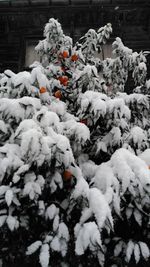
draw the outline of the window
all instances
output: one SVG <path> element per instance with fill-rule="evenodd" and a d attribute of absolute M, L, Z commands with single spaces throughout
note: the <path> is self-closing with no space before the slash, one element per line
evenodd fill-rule
<path fill-rule="evenodd" d="M 101 46 L 101 51 L 99 55 L 96 51 L 95 56 L 100 58 L 100 60 L 103 60 L 107 58 L 113 58 L 112 49 L 112 42 L 111 41 Z"/>
<path fill-rule="evenodd" d="M 35 46 L 38 44 L 38 40 L 31 40 L 26 42 L 25 63 L 25 67 L 27 67 L 31 65 L 34 61 L 40 61 L 40 57 L 35 50 Z"/>
<path fill-rule="evenodd" d="M 112 54 L 112 43 L 107 43 L 102 46 L 101 57 L 102 61 L 103 60 L 107 58 L 112 58 L 113 57 Z"/>

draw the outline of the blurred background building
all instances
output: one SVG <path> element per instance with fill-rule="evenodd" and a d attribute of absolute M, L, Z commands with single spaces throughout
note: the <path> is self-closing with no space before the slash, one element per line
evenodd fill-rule
<path fill-rule="evenodd" d="M 150 50 L 150 0 L 0 0 L 0 72 L 8 68 L 16 72 L 22 70 L 35 60 L 38 58 L 34 50 L 35 45 L 43 38 L 43 29 L 45 24 L 49 18 L 53 17 L 59 20 L 63 27 L 64 32 L 72 37 L 74 41 L 78 40 L 89 28 L 97 29 L 109 22 L 112 23 L 113 29 L 113 33 L 110 42 L 117 36 L 121 37 L 124 43 L 124 44 L 137 51 L 144 50 Z M 104 52 L 104 58 L 111 55 L 110 45 L 108 44 Z"/>

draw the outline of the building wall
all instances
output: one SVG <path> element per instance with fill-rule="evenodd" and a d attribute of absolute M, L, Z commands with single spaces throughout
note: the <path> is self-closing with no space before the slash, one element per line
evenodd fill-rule
<path fill-rule="evenodd" d="M 34 46 L 39 40 L 43 38 L 43 29 L 45 24 L 51 16 L 58 19 L 63 26 L 64 32 L 72 37 L 75 42 L 80 37 L 90 28 L 98 29 L 100 27 L 109 22 L 113 24 L 113 32 L 112 39 L 116 36 L 120 36 L 126 45 L 137 51 L 144 50 L 150 50 L 150 0 L 91 0 L 87 1 L 75 0 L 30 0 L 2 0 L 0 3 L 0 72 L 7 68 L 10 68 L 16 72 L 22 70 L 27 64 L 27 58 L 30 59 L 26 54 L 27 52 L 29 56 L 28 46 Z"/>

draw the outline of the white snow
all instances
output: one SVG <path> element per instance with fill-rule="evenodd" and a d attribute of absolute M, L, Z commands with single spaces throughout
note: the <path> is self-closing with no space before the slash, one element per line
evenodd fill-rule
<path fill-rule="evenodd" d="M 101 191 L 96 188 L 90 188 L 89 193 L 89 206 L 91 209 L 94 215 L 98 225 L 100 232 L 103 226 L 104 227 L 107 220 L 109 224 L 109 227 L 113 228 L 113 221 L 111 213 L 111 211 L 107 202 L 104 196 L 101 192 Z"/>
<path fill-rule="evenodd" d="M 141 253 L 142 255 L 145 260 L 149 260 L 148 259 L 150 256 L 150 250 L 147 245 L 146 243 L 140 241 L 138 242 L 140 247 Z"/>
<path fill-rule="evenodd" d="M 95 222 L 90 222 L 83 224 L 83 226 L 81 226 L 78 224 L 76 225 L 75 230 L 75 235 L 76 239 L 75 246 L 75 251 L 77 255 L 83 255 L 86 249 L 88 248 L 92 251 L 96 250 L 97 245 L 98 246 L 101 246 L 101 238 L 100 233 L 97 226 Z"/>
<path fill-rule="evenodd" d="M 36 241 L 29 246 L 28 247 L 26 253 L 26 255 L 30 255 L 37 251 L 40 247 L 42 244 L 42 242 L 40 241 Z"/>
<path fill-rule="evenodd" d="M 138 155 L 140 159 L 141 158 L 144 162 L 145 160 L 145 162 L 149 167 L 150 165 L 150 149 L 146 149 L 145 151 Z"/>
<path fill-rule="evenodd" d="M 49 251 L 49 245 L 47 244 L 42 244 L 39 257 L 39 261 L 42 267 L 48 267 L 49 263 L 50 254 Z"/>
<path fill-rule="evenodd" d="M 53 220 L 56 215 L 58 215 L 59 211 L 59 209 L 53 204 L 51 204 L 46 210 L 45 217 L 46 215 L 46 219 Z"/>

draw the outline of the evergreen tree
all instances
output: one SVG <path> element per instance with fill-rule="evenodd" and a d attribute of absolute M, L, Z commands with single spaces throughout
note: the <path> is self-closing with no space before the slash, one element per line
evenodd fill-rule
<path fill-rule="evenodd" d="M 100 60 L 99 56 L 112 31 L 111 24 L 101 27 L 97 32 L 91 28 L 74 46 L 71 38 L 65 35 L 58 21 L 51 18 L 44 28 L 44 38 L 36 47 L 36 51 L 40 54 L 41 62 L 34 62 L 30 67 L 30 72 L 24 71 L 16 74 L 7 69 L 0 77 L 0 221 L 0 256 L 3 266 L 40 266 L 45 267 L 52 266 L 103 266 L 107 267 L 124 266 L 149 266 L 150 214 L 150 163 L 149 96 L 150 82 L 146 80 L 146 58 L 144 52 L 137 53 L 124 46 L 121 40 L 118 36 L 112 45 L 113 57 Z M 131 82 L 135 87 L 130 94 L 125 93 L 126 86 Z"/>

